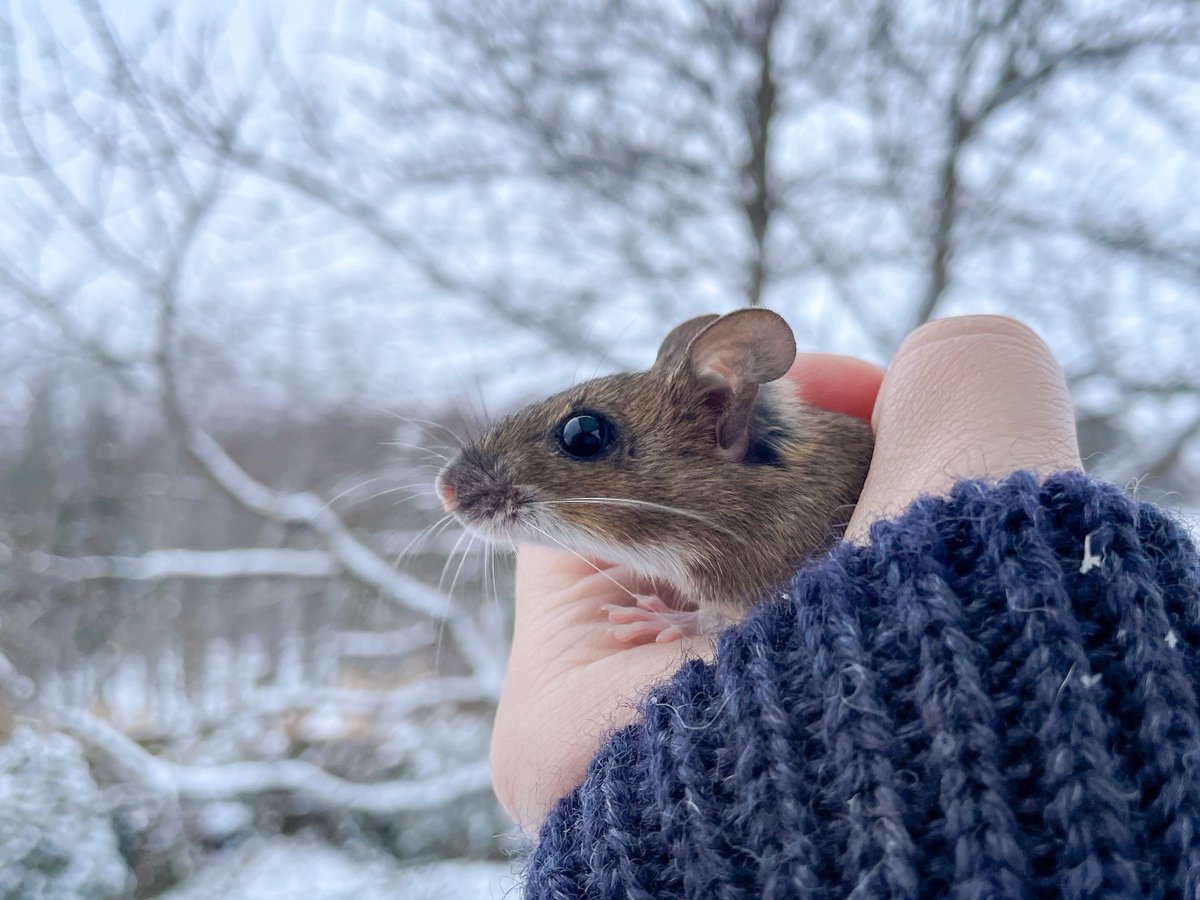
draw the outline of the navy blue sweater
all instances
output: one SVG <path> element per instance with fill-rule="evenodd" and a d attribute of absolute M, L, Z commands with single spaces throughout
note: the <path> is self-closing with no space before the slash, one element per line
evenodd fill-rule
<path fill-rule="evenodd" d="M 612 735 L 594 757 L 584 783 L 561 800 L 545 822 L 526 873 L 528 898 L 1200 897 L 1200 565 L 1187 533 L 1165 513 L 1076 473 L 1040 481 L 1020 473 L 997 485 L 962 482 L 948 499 L 922 499 L 896 521 L 877 523 L 868 546 L 842 545 L 795 576 L 790 601 L 765 604 L 720 639 L 715 663 L 691 662 L 645 698 L 641 721 Z"/>

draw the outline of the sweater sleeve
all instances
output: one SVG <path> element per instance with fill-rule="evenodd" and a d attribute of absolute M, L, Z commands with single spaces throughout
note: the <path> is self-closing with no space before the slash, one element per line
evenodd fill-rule
<path fill-rule="evenodd" d="M 1040 480 L 1021 472 L 997 484 L 961 482 L 947 499 L 922 498 L 897 520 L 877 523 L 866 546 L 843 544 L 797 573 L 787 600 L 762 605 L 720 638 L 714 663 L 691 662 L 645 697 L 639 722 L 611 735 L 590 763 L 585 782 L 561 800 L 545 821 L 525 874 L 527 898 L 1055 897 L 1200 897 L 1200 710 L 1197 703 L 1200 637 L 1200 565 L 1186 531 L 1165 513 L 1078 473 Z"/>

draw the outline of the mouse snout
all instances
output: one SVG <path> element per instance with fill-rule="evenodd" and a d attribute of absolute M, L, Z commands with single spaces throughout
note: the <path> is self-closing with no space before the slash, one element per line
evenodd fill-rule
<path fill-rule="evenodd" d="M 457 457 L 441 471 L 435 483 L 435 489 L 445 511 L 464 521 L 494 522 L 515 519 L 525 504 L 525 492 L 518 488 L 498 464 L 495 458 L 472 448 Z"/>
<path fill-rule="evenodd" d="M 458 483 L 461 477 L 461 458 L 457 457 L 440 470 L 436 478 L 434 486 L 445 512 L 454 512 L 458 505 Z"/>
<path fill-rule="evenodd" d="M 453 484 L 439 476 L 436 485 L 436 490 L 445 512 L 453 512 L 457 505 L 457 493 Z"/>

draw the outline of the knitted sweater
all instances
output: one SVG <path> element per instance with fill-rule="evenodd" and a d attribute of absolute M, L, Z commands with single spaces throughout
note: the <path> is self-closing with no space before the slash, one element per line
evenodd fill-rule
<path fill-rule="evenodd" d="M 593 759 L 583 784 L 561 799 L 545 822 L 527 870 L 527 898 L 1139 897 L 1200 898 L 1200 564 L 1186 532 L 1162 511 L 1079 474 L 1061 474 L 1040 482 L 1020 472 L 1000 483 L 961 482 L 948 499 L 922 498 L 899 519 L 874 525 L 869 546 L 844 544 L 796 574 L 788 601 L 764 604 L 719 639 L 715 663 L 691 662 L 645 698 L 640 721 L 611 735 Z"/>

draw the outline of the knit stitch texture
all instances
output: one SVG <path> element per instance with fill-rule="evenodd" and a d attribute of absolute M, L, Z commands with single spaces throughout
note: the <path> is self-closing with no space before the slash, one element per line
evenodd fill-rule
<path fill-rule="evenodd" d="M 875 524 L 868 546 L 842 545 L 796 574 L 789 600 L 765 604 L 720 638 L 715 663 L 691 662 L 645 698 L 641 721 L 613 734 L 593 759 L 584 783 L 561 800 L 546 820 L 527 869 L 527 898 L 822 898 L 929 897 L 1200 898 L 1200 565 L 1188 534 L 1166 513 L 1075 472 L 1040 480 L 1021 472 L 998 484 L 962 482 L 948 499 L 923 498 L 896 520 Z"/>

